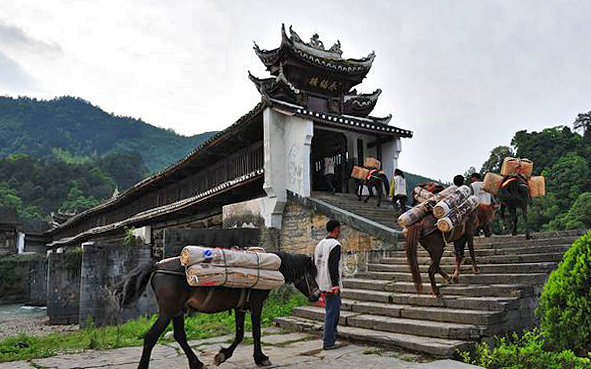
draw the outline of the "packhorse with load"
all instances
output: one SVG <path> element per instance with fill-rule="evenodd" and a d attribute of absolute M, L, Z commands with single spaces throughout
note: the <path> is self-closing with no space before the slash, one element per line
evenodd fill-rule
<path fill-rule="evenodd" d="M 151 353 L 159 338 L 172 320 L 174 331 L 174 337 L 188 358 L 190 369 L 201 369 L 206 368 L 188 344 L 184 325 L 185 313 L 189 310 L 206 313 L 214 313 L 235 310 L 235 339 L 228 347 L 220 349 L 213 360 L 217 366 L 232 356 L 235 349 L 244 338 L 244 326 L 246 311 L 250 311 L 254 344 L 254 362 L 259 366 L 271 366 L 269 358 L 263 354 L 261 344 L 261 316 L 264 302 L 269 295 L 271 289 L 285 283 L 291 283 L 312 302 L 318 301 L 320 294 L 316 281 L 316 268 L 311 257 L 281 252 L 271 253 L 262 253 L 195 247 L 185 247 L 181 256 L 147 263 L 134 269 L 115 286 L 115 292 L 121 307 L 129 306 L 141 296 L 149 282 L 156 297 L 159 308 L 157 320 L 145 335 L 143 349 L 138 369 L 148 369 Z"/>

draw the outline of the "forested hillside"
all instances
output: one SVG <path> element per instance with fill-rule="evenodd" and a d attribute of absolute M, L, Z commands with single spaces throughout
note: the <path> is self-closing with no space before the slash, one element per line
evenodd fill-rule
<path fill-rule="evenodd" d="M 116 188 L 123 189 L 128 187 L 144 178 L 147 173 L 147 169 L 143 163 L 142 158 L 136 153 L 123 152 L 110 154 L 91 162 L 79 163 L 33 158 L 24 154 L 13 154 L 4 159 L 0 159 L 0 207 L 16 209 L 19 217 L 25 224 L 46 221 L 50 212 L 60 210 L 67 212 L 78 212 L 99 205 L 101 201 L 111 197 Z"/>
<path fill-rule="evenodd" d="M 27 98 L 0 97 L 0 207 L 16 209 L 20 219 L 26 224 L 46 222 L 51 211 L 79 212 L 99 204 L 112 196 L 116 188 L 122 192 L 152 173 L 157 172 L 180 159 L 216 132 L 209 132 L 189 137 L 180 136 L 172 131 L 155 127 L 137 119 L 110 114 L 82 99 L 70 97 L 62 97 L 47 101 Z"/>
<path fill-rule="evenodd" d="M 208 132 L 189 137 L 181 136 L 172 131 L 152 126 L 138 119 L 110 114 L 82 99 L 71 97 L 62 97 L 51 100 L 39 100 L 23 97 L 16 98 L 0 97 L 0 159 L 16 153 L 26 154 L 36 158 L 53 159 L 58 155 L 67 155 L 80 160 L 97 158 L 111 152 L 134 151 L 139 153 L 150 172 L 156 172 L 175 162 L 213 135 L 216 132 Z"/>

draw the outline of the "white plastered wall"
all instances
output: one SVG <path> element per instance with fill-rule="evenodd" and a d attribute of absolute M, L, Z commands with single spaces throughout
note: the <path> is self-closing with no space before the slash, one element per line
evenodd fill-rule
<path fill-rule="evenodd" d="M 265 218 L 265 227 L 281 228 L 282 215 L 286 200 L 287 189 L 301 196 L 310 197 L 310 173 L 310 161 L 311 143 L 313 135 L 313 121 L 304 119 L 278 111 L 268 107 L 263 112 L 264 146 L 264 166 L 265 174 L 264 189 L 267 195 L 263 200 L 264 208 L 261 215 Z"/>

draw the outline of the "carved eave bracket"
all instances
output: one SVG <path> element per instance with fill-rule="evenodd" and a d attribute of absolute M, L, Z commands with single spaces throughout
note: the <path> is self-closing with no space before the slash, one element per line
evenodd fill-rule
<path fill-rule="evenodd" d="M 378 89 L 372 93 L 368 94 L 357 94 L 355 90 L 344 96 L 343 103 L 343 113 L 345 114 L 357 116 L 364 117 L 368 116 L 375 107 L 377 103 L 378 99 L 382 92 L 382 89 Z"/>
<path fill-rule="evenodd" d="M 300 90 L 293 85 L 284 75 L 282 68 L 281 67 L 278 76 L 264 79 L 260 79 L 248 72 L 249 78 L 255 85 L 260 94 L 265 98 L 271 98 L 285 100 L 299 104 L 303 102 L 303 95 Z"/>

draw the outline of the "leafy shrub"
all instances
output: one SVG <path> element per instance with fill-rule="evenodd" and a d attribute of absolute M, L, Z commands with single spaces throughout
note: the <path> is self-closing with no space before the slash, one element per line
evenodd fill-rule
<path fill-rule="evenodd" d="M 547 339 L 551 347 L 558 349 L 571 349 L 580 354 L 585 354 L 591 350 L 591 232 L 576 240 L 565 254 L 557 269 L 552 272 L 542 291 L 537 312 L 541 319 L 541 327 L 545 330 Z"/>
<path fill-rule="evenodd" d="M 463 361 L 470 364 L 481 366 L 488 369 L 587 369 L 591 368 L 591 359 L 576 356 L 571 350 L 563 350 L 558 352 L 546 350 L 544 337 L 541 330 L 536 329 L 526 332 L 521 336 L 514 333 L 511 339 L 504 337 L 499 340 L 493 350 L 485 342 L 478 344 L 474 353 L 463 352 L 459 355 Z"/>

